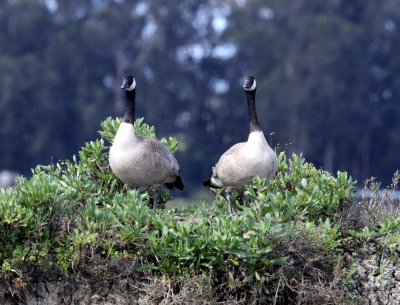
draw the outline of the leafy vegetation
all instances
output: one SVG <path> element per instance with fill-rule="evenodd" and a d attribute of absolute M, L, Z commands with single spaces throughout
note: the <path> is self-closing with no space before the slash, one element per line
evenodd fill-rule
<path fill-rule="evenodd" d="M 77 157 L 47 166 L 37 166 L 33 171 L 32 178 L 19 178 L 17 186 L 0 192 L 0 277 L 11 275 L 20 280 L 26 275 L 31 267 L 51 268 L 75 275 L 91 273 L 107 278 L 107 271 L 86 271 L 90 262 L 100 258 L 105 263 L 122 258 L 132 260 L 141 274 L 167 276 L 168 280 L 179 284 L 189 277 L 207 277 L 213 289 L 228 291 L 228 295 L 277 302 L 292 301 L 307 295 L 311 298 L 311 288 L 318 287 L 322 271 L 328 282 L 339 281 L 334 271 L 342 267 L 341 252 L 348 239 L 368 238 L 377 233 L 393 232 L 390 249 L 394 252 L 399 251 L 398 214 L 381 218 L 371 226 L 364 226 L 360 232 L 349 227 L 347 231 L 343 230 L 343 211 L 351 211 L 356 183 L 344 172 L 338 172 L 336 178 L 294 154 L 289 160 L 284 152 L 279 153 L 279 172 L 271 182 L 258 178 L 244 192 L 244 200 L 236 200 L 234 215 L 228 215 L 226 198 L 217 193 L 215 202 L 179 210 L 174 209 L 153 211 L 148 207 L 152 196 L 152 189 L 128 191 L 109 169 L 106 141 L 111 142 L 121 121 L 109 118 L 102 123 L 101 138 L 86 144 Z M 135 123 L 136 133 L 156 138 L 155 130 L 138 118 Z M 326 300 L 343 301 L 343 292 L 326 290 L 319 298 Z M 175 153 L 179 143 L 173 138 L 160 140 Z M 354 267 L 348 269 L 341 283 L 351 282 Z M 165 190 L 165 201 L 170 197 L 169 192 Z M 398 174 L 393 181 L 397 186 Z"/>

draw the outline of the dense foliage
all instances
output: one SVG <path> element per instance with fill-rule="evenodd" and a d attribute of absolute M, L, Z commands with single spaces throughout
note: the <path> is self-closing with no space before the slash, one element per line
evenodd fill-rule
<path fill-rule="evenodd" d="M 219 192 L 214 203 L 204 203 L 195 208 L 159 210 L 154 214 L 149 206 L 152 190 L 141 193 L 137 190 L 128 191 L 110 170 L 107 159 L 108 153 L 105 140 L 111 142 L 121 120 L 108 119 L 102 123 L 101 139 L 87 143 L 80 151 L 78 157 L 47 166 L 37 166 L 33 171 L 32 178 L 19 177 L 17 186 L 0 192 L 0 278 L 14 274 L 21 278 L 33 266 L 50 268 L 78 274 L 91 271 L 81 269 L 83 262 L 92 260 L 96 255 L 107 261 L 120 257 L 129 258 L 137 262 L 137 271 L 148 273 L 161 273 L 178 280 L 191 275 L 205 274 L 216 283 L 226 282 L 231 291 L 252 291 L 267 296 L 283 297 L 278 292 L 288 287 L 277 282 L 277 274 L 285 273 L 287 278 L 303 277 L 308 272 L 294 265 L 293 248 L 312 245 L 307 251 L 320 251 L 334 258 L 323 266 L 328 272 L 332 272 L 336 262 L 334 253 L 341 244 L 341 234 L 338 226 L 341 216 L 340 211 L 350 206 L 354 192 L 354 181 L 343 172 L 338 172 L 337 178 L 314 166 L 295 154 L 289 160 L 284 152 L 279 153 L 279 171 L 275 179 L 267 183 L 262 179 L 255 179 L 254 183 L 246 188 L 244 201 L 236 200 L 233 216 L 227 213 L 227 202 Z M 135 121 L 135 129 L 138 134 L 156 137 L 154 128 L 143 123 L 143 118 Z M 179 145 L 174 138 L 160 139 L 174 152 Z M 165 190 L 164 200 L 169 199 L 169 193 Z"/>
<path fill-rule="evenodd" d="M 246 124 L 247 114 L 245 100 L 238 81 L 244 74 L 254 74 L 258 83 L 257 104 L 260 121 L 266 134 L 274 132 L 271 145 L 291 143 L 287 149 L 288 155 L 302 152 L 307 159 L 330 172 L 347 171 L 360 182 L 374 175 L 387 185 L 398 163 L 399 139 L 399 58 L 400 44 L 397 33 L 400 22 L 400 2 L 393 0 L 348 0 L 326 1 L 309 0 L 297 2 L 272 0 L 264 1 L 234 0 L 226 1 L 186 0 L 178 5 L 172 0 L 134 1 L 93 0 L 73 1 L 3 0 L 0 12 L 0 169 L 13 169 L 28 176 L 34 164 L 47 164 L 54 160 L 69 158 L 84 142 L 94 138 L 98 122 L 110 115 L 122 116 L 123 96 L 119 88 L 121 77 L 126 72 L 135 74 L 137 81 L 137 113 L 159 129 L 160 135 L 174 135 L 182 143 L 177 158 L 180 163 L 188 197 L 211 173 L 211 166 L 230 145 L 245 140 L 248 130 Z"/>

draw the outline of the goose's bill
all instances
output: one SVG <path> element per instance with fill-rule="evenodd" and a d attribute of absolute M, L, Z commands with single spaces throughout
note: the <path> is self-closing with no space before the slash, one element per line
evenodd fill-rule
<path fill-rule="evenodd" d="M 243 86 L 244 89 L 250 89 L 252 85 L 252 82 L 249 80 L 245 80 Z"/>
<path fill-rule="evenodd" d="M 128 80 L 127 79 L 123 79 L 123 80 L 122 84 L 120 88 L 123 89 L 125 89 L 129 87 L 128 82 Z"/>

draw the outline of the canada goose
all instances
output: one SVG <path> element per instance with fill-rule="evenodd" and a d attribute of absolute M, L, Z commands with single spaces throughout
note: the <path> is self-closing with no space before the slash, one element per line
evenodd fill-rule
<path fill-rule="evenodd" d="M 263 178 L 271 179 L 277 171 L 278 167 L 277 158 L 275 153 L 268 144 L 260 127 L 257 116 L 255 107 L 256 81 L 253 76 L 245 76 L 243 86 L 247 100 L 249 113 L 250 125 L 250 130 L 247 142 L 237 143 L 224 153 L 220 158 L 214 169 L 211 179 L 204 181 L 202 185 L 218 188 L 223 188 L 226 190 L 229 207 L 229 212 L 232 213 L 231 200 L 231 192 L 234 190 L 243 190 L 245 185 L 251 184 L 256 176 Z"/>
<path fill-rule="evenodd" d="M 182 190 L 184 186 L 179 175 L 180 169 L 177 161 L 168 148 L 159 141 L 145 136 L 135 135 L 134 131 L 135 111 L 135 93 L 136 83 L 135 79 L 131 74 L 123 77 L 121 88 L 126 90 L 126 98 L 125 113 L 123 119 L 114 139 L 113 143 L 110 149 L 109 160 L 111 168 L 118 178 L 124 182 L 129 189 L 137 187 L 150 186 L 154 187 L 155 194 L 160 192 L 163 183 L 170 189 L 177 188 Z M 156 198 L 154 198 L 153 211 L 155 212 L 157 204 Z"/>

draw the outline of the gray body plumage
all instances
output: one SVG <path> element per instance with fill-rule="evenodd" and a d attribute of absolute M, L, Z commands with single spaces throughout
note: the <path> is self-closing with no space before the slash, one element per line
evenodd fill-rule
<path fill-rule="evenodd" d="M 221 156 L 213 172 L 211 182 L 216 186 L 224 188 L 229 191 L 234 190 L 239 190 L 243 189 L 245 185 L 251 184 L 254 178 L 257 177 L 271 179 L 277 171 L 278 167 L 276 155 L 267 142 L 262 131 L 254 131 L 249 134 L 248 142 L 239 143 L 234 145 Z"/>
<path fill-rule="evenodd" d="M 129 188 L 145 186 L 161 185 L 170 182 L 174 182 L 180 171 L 179 166 L 177 161 L 168 148 L 164 146 L 161 142 L 152 138 L 136 135 L 134 133 L 134 128 L 132 124 L 122 122 L 118 130 L 111 148 L 109 158 L 111 168 L 118 178 L 127 184 Z"/>

